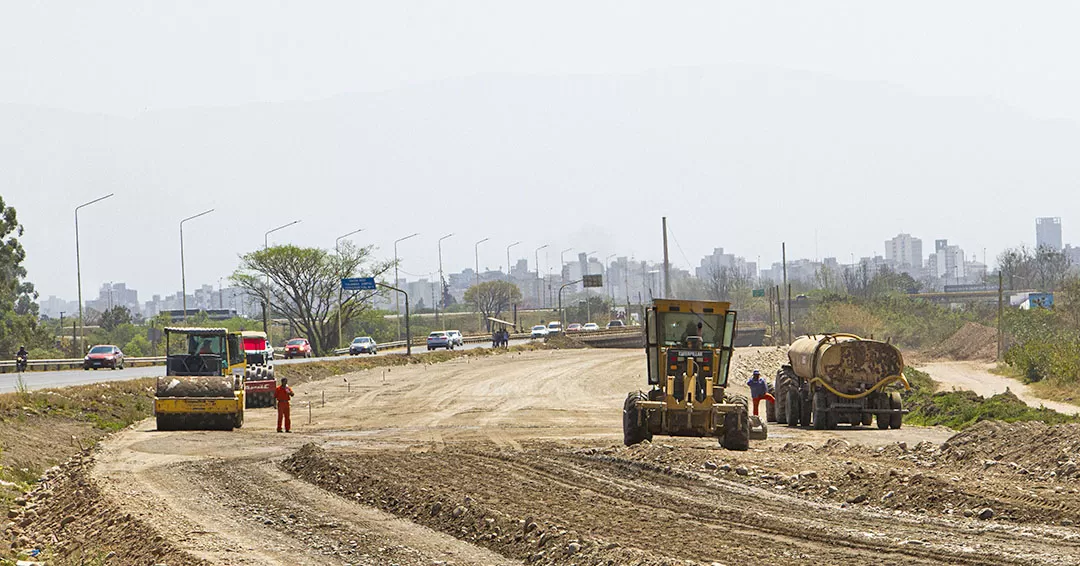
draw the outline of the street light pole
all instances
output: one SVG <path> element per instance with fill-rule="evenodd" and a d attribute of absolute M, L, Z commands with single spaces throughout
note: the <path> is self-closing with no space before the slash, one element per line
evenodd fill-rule
<path fill-rule="evenodd" d="M 187 318 L 186 297 L 186 276 L 184 256 L 184 250 L 183 227 L 184 223 L 188 221 L 208 214 L 214 211 L 213 208 L 181 220 L 179 224 L 180 238 L 181 263 L 182 273 L 182 297 L 183 319 L 186 323 Z"/>
<path fill-rule="evenodd" d="M 340 349 L 342 346 L 342 323 L 341 318 L 342 302 L 343 298 L 341 285 L 339 281 L 339 306 L 337 314 L 337 324 L 338 346 Z M 340 240 L 363 231 L 365 229 L 361 228 L 353 231 L 344 235 L 340 236 L 335 239 L 335 251 L 338 255 L 340 260 L 340 250 L 339 246 Z"/>
<path fill-rule="evenodd" d="M 441 309 L 445 309 L 445 303 L 444 299 L 445 295 L 445 289 L 443 281 L 443 271 L 441 251 L 441 242 L 446 239 L 451 237 L 455 234 L 451 233 L 439 238 L 437 243 L 439 267 L 439 292 L 438 305 Z M 436 324 L 439 320 L 439 307 L 436 310 Z M 445 330 L 445 315 L 443 318 L 443 325 Z"/>
<path fill-rule="evenodd" d="M 542 276 L 539 268 L 538 253 L 541 250 L 549 247 L 549 244 L 545 244 L 535 249 L 534 254 L 534 265 L 537 275 L 537 279 L 542 280 Z M 537 309 L 542 308 L 542 301 L 541 297 L 542 287 L 541 283 L 537 281 Z"/>
<path fill-rule="evenodd" d="M 266 285 L 265 294 L 263 302 L 263 330 L 267 335 L 267 341 L 272 344 L 271 333 L 268 323 L 267 310 L 269 307 L 269 295 L 270 291 L 269 274 L 266 274 Z M 296 224 L 301 220 L 296 220 L 272 229 L 264 233 L 264 251 L 268 250 L 268 236 L 272 233 Z"/>
<path fill-rule="evenodd" d="M 609 264 L 609 260 L 618 254 L 611 254 L 605 258 L 603 267 L 604 269 L 604 278 L 609 290 L 609 296 L 612 301 L 612 306 L 614 306 L 614 292 L 613 287 L 610 276 Z"/>
<path fill-rule="evenodd" d="M 105 199 L 112 197 L 115 193 L 111 193 L 80 205 L 76 207 L 74 212 L 75 218 L 76 251 L 77 259 L 77 278 L 79 310 L 79 333 L 80 342 L 84 337 L 83 310 L 83 303 L 81 293 L 81 263 L 79 243 L 78 216 L 79 209 L 90 205 Z M 77 345 L 76 352 L 82 350 Z"/>
<path fill-rule="evenodd" d="M 417 232 L 394 241 L 394 260 L 395 282 L 395 287 L 400 287 L 398 275 L 398 262 L 397 245 L 398 243 L 409 239 L 419 235 Z M 395 302 L 396 308 L 395 312 L 397 324 L 397 337 L 399 341 L 401 338 L 401 325 L 400 320 L 401 316 L 400 307 L 400 295 L 395 295 Z"/>
<path fill-rule="evenodd" d="M 564 254 L 567 252 L 572 251 L 573 248 L 568 248 L 561 251 L 560 254 L 560 276 L 562 283 L 566 283 L 566 278 L 564 272 L 565 265 L 564 258 Z"/>
<path fill-rule="evenodd" d="M 506 250 L 507 252 L 507 281 L 510 282 L 511 280 L 510 255 L 510 249 L 515 246 L 520 244 L 520 241 L 517 241 L 507 246 Z"/>
<path fill-rule="evenodd" d="M 479 273 L 478 250 L 479 245 L 489 240 L 491 238 L 485 237 L 484 239 L 477 241 L 474 245 L 475 273 L 475 286 L 479 286 Z M 478 322 L 478 332 L 484 329 L 483 316 L 479 308 L 477 308 Z"/>

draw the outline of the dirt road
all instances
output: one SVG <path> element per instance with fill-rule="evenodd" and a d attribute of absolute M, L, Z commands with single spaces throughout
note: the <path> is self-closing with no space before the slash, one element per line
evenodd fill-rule
<path fill-rule="evenodd" d="M 293 435 L 273 433 L 272 410 L 249 411 L 242 431 L 157 433 L 148 421 L 105 442 L 90 473 L 109 505 L 154 528 L 172 546 L 214 564 L 603 564 L 899 563 L 910 564 L 1068 564 L 1080 561 L 1080 532 L 1061 523 L 1080 519 L 1080 502 L 1071 483 L 1063 494 L 1026 484 L 1017 489 L 1010 475 L 980 483 L 981 470 L 957 466 L 937 446 L 952 434 L 947 430 L 910 427 L 887 431 L 865 428 L 818 432 L 773 425 L 769 441 L 752 443 L 751 452 L 727 452 L 710 439 L 668 438 L 630 448 L 621 446 L 620 410 L 626 392 L 643 386 L 641 352 L 612 350 L 541 351 L 365 372 L 297 387 Z M 736 369 L 742 375 L 754 366 L 771 373 L 777 353 L 761 349 L 739 351 Z M 992 507 L 990 521 L 974 517 Z"/>
<path fill-rule="evenodd" d="M 994 374 L 989 371 L 995 366 L 989 363 L 970 361 L 957 361 L 953 362 L 934 362 L 918 368 L 931 376 L 934 380 L 939 382 L 942 390 L 960 389 L 972 391 L 984 397 L 989 397 L 1009 390 L 1030 407 L 1043 406 L 1065 414 L 1080 414 L 1080 406 L 1072 404 L 1041 399 L 1034 395 L 1026 385 L 1017 380 Z"/>

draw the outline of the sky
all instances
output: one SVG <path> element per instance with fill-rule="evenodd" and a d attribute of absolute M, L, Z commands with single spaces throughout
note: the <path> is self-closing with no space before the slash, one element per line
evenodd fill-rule
<path fill-rule="evenodd" d="M 84 297 L 105 281 L 125 281 L 145 299 L 180 289 L 178 220 L 211 207 L 218 210 L 186 227 L 188 289 L 230 275 L 240 253 L 259 247 L 265 230 L 298 219 L 302 222 L 270 237 L 275 241 L 331 248 L 339 235 L 364 227 L 353 242 L 376 245 L 379 257 L 393 257 L 393 240 L 416 231 L 422 235 L 400 245 L 403 273 L 426 276 L 437 270 L 439 237 L 446 272 L 473 266 L 476 241 L 480 241 L 480 267 L 504 268 L 506 245 L 520 240 L 511 260 L 540 253 L 540 269 L 556 268 L 563 248 L 660 260 L 660 216 L 668 216 L 674 236 L 672 262 L 686 269 L 717 247 L 768 264 L 778 260 L 781 240 L 792 258 L 883 254 L 883 241 L 901 232 L 962 245 L 970 257 L 1033 241 L 1035 216 L 1062 216 L 1065 240 L 1076 242 L 1080 218 L 1073 211 L 1076 166 L 1067 161 L 1080 149 L 1080 79 L 1073 60 L 1080 41 L 1072 29 L 1080 7 L 1068 2 L 603 2 L 256 2 L 6 3 L 0 10 L 0 107 L 0 195 L 19 210 L 30 279 L 44 296 L 75 297 L 74 206 L 112 191 L 116 196 L 80 213 Z"/>

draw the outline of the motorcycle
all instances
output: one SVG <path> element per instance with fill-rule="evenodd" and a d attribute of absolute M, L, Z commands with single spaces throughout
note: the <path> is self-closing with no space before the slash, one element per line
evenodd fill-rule
<path fill-rule="evenodd" d="M 16 369 L 19 373 L 26 372 L 28 363 L 28 356 L 24 355 L 20 355 L 16 357 Z"/>

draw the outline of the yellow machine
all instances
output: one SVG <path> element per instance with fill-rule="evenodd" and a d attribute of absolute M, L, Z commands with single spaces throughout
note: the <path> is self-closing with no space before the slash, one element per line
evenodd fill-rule
<path fill-rule="evenodd" d="M 645 328 L 649 391 L 631 392 L 625 401 L 623 415 L 624 443 L 628 446 L 649 439 L 655 434 L 682 436 L 715 436 L 726 449 L 747 450 L 751 436 L 751 424 L 746 396 L 725 393 L 733 350 L 736 314 L 726 302 L 655 299 L 646 312 Z M 762 426 L 759 435 L 763 438 L 767 433 Z"/>
<path fill-rule="evenodd" d="M 244 410 L 244 379 L 246 367 L 245 353 L 240 333 L 221 328 L 165 328 L 167 359 L 166 376 L 157 380 L 154 408 L 158 430 L 231 430 L 242 426 Z M 171 350 L 173 336 L 182 336 L 186 343 L 181 353 L 173 354 Z"/>

